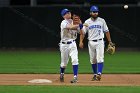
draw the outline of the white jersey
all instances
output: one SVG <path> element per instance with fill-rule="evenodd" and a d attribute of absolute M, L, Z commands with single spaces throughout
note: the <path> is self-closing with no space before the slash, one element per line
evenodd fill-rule
<path fill-rule="evenodd" d="M 62 21 L 61 24 L 60 29 L 61 27 L 61 41 L 68 41 L 75 40 L 77 37 L 77 30 L 72 30 L 66 29 L 67 25 L 73 24 L 73 20 L 71 19 L 66 19 Z"/>
<path fill-rule="evenodd" d="M 83 29 L 84 33 L 87 33 L 88 31 L 88 40 L 96 40 L 104 38 L 104 32 L 105 32 L 109 31 L 106 23 L 104 19 L 99 17 L 95 20 L 92 20 L 92 18 L 87 19 L 84 24 L 88 25 L 86 26 L 88 27 L 84 26 Z"/>

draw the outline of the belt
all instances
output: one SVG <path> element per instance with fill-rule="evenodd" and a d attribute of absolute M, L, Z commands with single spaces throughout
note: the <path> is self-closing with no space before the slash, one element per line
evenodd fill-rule
<path fill-rule="evenodd" d="M 70 44 L 76 40 L 72 40 L 74 41 L 62 42 L 62 44 Z"/>
<path fill-rule="evenodd" d="M 103 40 L 101 39 L 95 39 L 97 40 L 93 40 L 91 41 L 97 42 L 99 40 Z"/>

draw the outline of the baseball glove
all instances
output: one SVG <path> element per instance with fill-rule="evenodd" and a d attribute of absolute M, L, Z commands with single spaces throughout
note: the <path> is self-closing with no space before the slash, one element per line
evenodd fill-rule
<path fill-rule="evenodd" d="M 73 25 L 76 25 L 82 23 L 80 19 L 80 16 L 79 16 L 75 14 L 73 14 L 72 19 L 73 21 Z"/>
<path fill-rule="evenodd" d="M 111 43 L 108 44 L 106 52 L 109 54 L 111 54 L 111 55 L 115 53 L 115 44 L 111 42 Z"/>

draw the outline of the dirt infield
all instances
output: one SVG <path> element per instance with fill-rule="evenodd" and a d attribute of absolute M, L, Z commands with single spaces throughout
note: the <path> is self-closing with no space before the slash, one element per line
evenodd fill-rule
<path fill-rule="evenodd" d="M 102 76 L 102 80 L 100 81 L 91 81 L 92 75 L 90 74 L 79 74 L 78 76 L 78 80 L 79 82 L 75 84 L 71 84 L 70 81 L 73 77 L 73 75 L 71 74 L 65 74 L 65 82 L 63 83 L 59 82 L 59 74 L 0 74 L 0 85 L 72 85 L 89 86 L 140 86 L 140 74 L 103 74 Z M 51 83 L 46 83 L 48 82 L 42 83 L 29 83 L 30 80 L 34 80 L 32 79 L 45 79 L 50 80 L 53 82 Z"/>

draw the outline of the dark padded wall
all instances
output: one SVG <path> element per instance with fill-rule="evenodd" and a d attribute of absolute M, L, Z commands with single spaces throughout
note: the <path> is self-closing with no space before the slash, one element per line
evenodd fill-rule
<path fill-rule="evenodd" d="M 54 48 L 58 47 L 58 44 L 60 40 L 60 27 L 59 27 L 62 20 L 62 18 L 60 14 L 61 9 L 66 8 L 68 8 L 73 11 L 78 11 L 81 15 L 81 17 L 83 21 L 89 18 L 89 7 L 82 7 L 76 6 L 78 7 L 58 6 L 47 6 L 45 7 L 1 7 L 0 10 L 0 47 L 9 47 L 7 48 L 15 47 L 20 48 L 18 47 L 27 48 L 31 47 L 40 48 Z M 131 6 L 126 10 L 122 8 L 124 7 L 108 7 L 102 6 L 99 13 L 101 17 L 103 17 L 106 21 L 111 33 L 112 39 L 116 44 L 119 47 L 140 47 L 140 37 L 139 39 L 140 33 L 140 27 L 139 29 L 140 23 L 140 7 Z M 87 39 L 85 39 L 86 43 Z"/>

